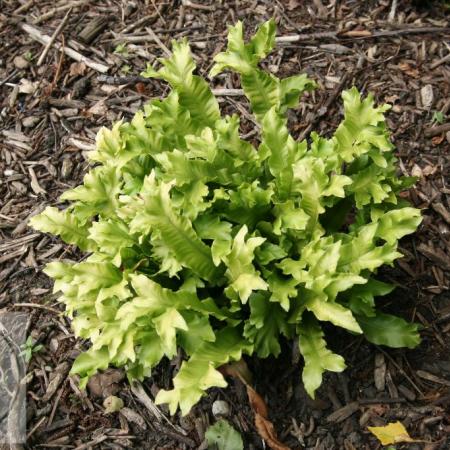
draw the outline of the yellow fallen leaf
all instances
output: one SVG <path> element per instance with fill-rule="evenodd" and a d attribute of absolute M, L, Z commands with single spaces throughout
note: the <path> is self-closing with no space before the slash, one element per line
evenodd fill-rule
<path fill-rule="evenodd" d="M 407 431 L 401 422 L 398 421 L 394 423 L 389 423 L 388 425 L 380 427 L 368 427 L 368 430 L 378 438 L 382 445 L 387 445 L 399 443 L 404 442 L 417 442 L 410 437 Z"/>

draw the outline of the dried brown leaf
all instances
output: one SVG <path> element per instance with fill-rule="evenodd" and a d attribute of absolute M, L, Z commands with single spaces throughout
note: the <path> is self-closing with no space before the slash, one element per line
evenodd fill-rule
<path fill-rule="evenodd" d="M 278 440 L 273 424 L 268 419 L 257 413 L 255 415 L 255 425 L 258 432 L 272 450 L 290 450 L 290 448 L 285 445 Z"/>
<path fill-rule="evenodd" d="M 432 141 L 432 144 L 436 146 L 442 143 L 444 139 L 444 135 L 443 134 L 439 136 L 434 136 L 431 141 Z"/>
<path fill-rule="evenodd" d="M 404 63 L 399 63 L 398 66 L 401 71 L 414 78 L 418 78 L 419 76 L 419 71 L 415 68 L 413 68 L 410 64 L 403 62 Z"/>
<path fill-rule="evenodd" d="M 246 388 L 247 388 L 247 392 L 250 404 L 252 408 L 255 412 L 255 414 L 258 414 L 266 418 L 268 417 L 268 410 L 267 406 L 262 398 L 251 386 L 247 385 Z"/>
<path fill-rule="evenodd" d="M 69 71 L 70 76 L 82 76 L 85 74 L 87 67 L 85 63 L 83 62 L 75 62 L 70 65 L 70 73 Z"/>

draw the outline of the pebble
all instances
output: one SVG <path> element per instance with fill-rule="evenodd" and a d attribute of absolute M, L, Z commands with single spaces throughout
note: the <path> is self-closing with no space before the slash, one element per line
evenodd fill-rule
<path fill-rule="evenodd" d="M 212 413 L 216 418 L 219 417 L 225 417 L 229 416 L 230 412 L 230 408 L 227 402 L 222 400 L 216 400 L 212 405 Z"/>
<path fill-rule="evenodd" d="M 433 88 L 431 84 L 426 84 L 428 85 L 423 86 L 420 91 L 421 102 L 423 107 L 427 109 L 431 107 L 433 103 L 434 99 L 434 97 Z"/>
<path fill-rule="evenodd" d="M 29 67 L 30 63 L 24 57 L 20 56 L 16 56 L 13 60 L 13 63 L 16 68 L 21 69 L 25 69 Z"/>
<path fill-rule="evenodd" d="M 67 179 L 71 174 L 73 169 L 73 162 L 68 158 L 64 158 L 62 163 L 61 170 L 61 176 L 63 179 Z"/>
<path fill-rule="evenodd" d="M 36 116 L 29 116 L 22 119 L 22 123 L 25 128 L 29 128 L 34 126 L 35 125 L 40 121 L 40 117 Z"/>

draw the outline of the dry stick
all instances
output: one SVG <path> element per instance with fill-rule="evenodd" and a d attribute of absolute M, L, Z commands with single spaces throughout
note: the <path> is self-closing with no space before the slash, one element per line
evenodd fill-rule
<path fill-rule="evenodd" d="M 44 49 L 37 62 L 37 66 L 39 67 L 43 62 L 51 47 L 67 23 L 69 17 L 72 10 L 72 8 L 70 8 L 61 22 L 59 26 L 58 26 L 48 42 L 44 48 Z"/>
<path fill-rule="evenodd" d="M 151 21 L 153 22 L 157 20 L 158 16 L 158 15 L 154 13 L 155 14 L 145 16 L 137 21 L 124 28 L 120 33 L 125 34 L 141 26 L 146 23 Z"/>
<path fill-rule="evenodd" d="M 54 43 L 55 48 L 64 52 L 68 56 L 78 62 L 83 62 L 87 66 L 97 71 L 102 73 L 106 73 L 109 69 L 109 67 L 103 64 L 94 61 L 69 47 L 65 46 L 64 48 L 58 43 Z M 48 35 L 44 35 L 40 30 L 31 25 L 26 23 L 23 23 L 19 26 L 35 40 L 43 44 L 47 44 L 51 39 Z"/>
<path fill-rule="evenodd" d="M 99 82 L 104 83 L 111 85 L 123 85 L 137 83 L 139 82 L 144 83 L 150 83 L 156 80 L 151 78 L 147 78 L 140 76 L 116 76 L 100 75 L 96 77 Z M 212 93 L 216 96 L 228 96 L 233 97 L 240 96 L 244 96 L 244 93 L 242 89 L 236 89 L 218 88 L 216 89 L 212 89 Z"/>
<path fill-rule="evenodd" d="M 198 4 L 199 3 L 195 3 L 189 0 L 182 0 L 182 5 L 186 7 L 189 7 L 193 9 L 208 11 L 215 11 L 216 9 L 214 6 Z"/>
<path fill-rule="evenodd" d="M 430 137 L 440 135 L 440 134 L 445 132 L 450 131 L 450 123 L 446 123 L 444 124 L 431 127 L 425 130 L 425 136 Z"/>
<path fill-rule="evenodd" d="M 393 0 L 392 2 L 391 9 L 388 16 L 388 22 L 394 22 L 397 8 L 398 0 Z"/>
<path fill-rule="evenodd" d="M 355 39 L 359 40 L 364 39 L 369 39 L 381 37 L 392 37 L 411 34 L 440 33 L 450 33 L 450 27 L 413 27 L 402 29 L 367 32 L 367 35 L 353 36 L 351 34 L 335 32 L 321 32 L 306 34 L 299 34 L 287 36 L 281 36 L 274 39 L 278 43 L 294 43 L 308 41 L 313 41 L 325 38 L 338 39 Z"/>
<path fill-rule="evenodd" d="M 31 303 L 15 303 L 10 306 L 17 307 L 24 307 L 40 309 L 46 310 L 58 315 L 62 315 L 62 311 L 60 311 L 54 308 L 47 306 L 39 304 Z"/>
<path fill-rule="evenodd" d="M 97 80 L 102 83 L 105 83 L 111 85 L 123 85 L 136 83 L 140 82 L 145 83 L 151 83 L 152 79 L 139 76 L 114 76 L 102 75 L 98 75 Z"/>
<path fill-rule="evenodd" d="M 170 57 L 172 53 L 171 52 L 167 47 L 159 38 L 155 33 L 150 26 L 147 26 L 145 29 L 158 45 L 162 50 L 165 54 L 166 56 Z"/>
<path fill-rule="evenodd" d="M 395 361 L 388 352 L 384 351 L 382 348 L 377 345 L 375 345 L 376 348 L 385 355 L 396 368 L 406 379 L 415 390 L 416 390 L 423 398 L 424 394 L 422 391 L 412 379 Z"/>
<path fill-rule="evenodd" d="M 52 17 L 59 12 L 74 8 L 75 7 L 81 6 L 89 2 L 89 0 L 76 0 L 78 1 L 69 2 L 71 3 L 55 8 L 54 8 L 40 16 L 32 22 L 35 24 L 38 24 Z"/>
<path fill-rule="evenodd" d="M 34 2 L 34 0 L 29 0 L 28 2 L 19 7 L 15 10 L 13 11 L 13 15 L 18 15 L 27 11 L 33 6 Z"/>
<path fill-rule="evenodd" d="M 232 89 L 222 88 L 218 88 L 216 89 L 212 89 L 212 93 L 216 96 L 243 96 L 245 95 L 243 90 L 241 89 Z"/>
<path fill-rule="evenodd" d="M 450 61 L 450 52 L 449 54 L 442 58 L 430 65 L 430 69 L 432 69 L 432 70 L 436 68 L 442 64 L 447 63 L 445 62 Z"/>

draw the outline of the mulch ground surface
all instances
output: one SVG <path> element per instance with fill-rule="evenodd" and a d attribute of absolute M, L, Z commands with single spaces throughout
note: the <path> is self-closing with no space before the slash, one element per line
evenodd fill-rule
<path fill-rule="evenodd" d="M 292 449 L 377 449 L 382 447 L 366 428 L 400 420 L 412 437 L 426 442 L 397 445 L 396 449 L 450 449 L 450 207 L 450 52 L 449 3 L 444 1 L 267 0 L 217 1 L 101 0 L 28 1 L 2 0 L 0 10 L 0 311 L 27 311 L 30 316 L 29 334 L 43 347 L 29 362 L 27 381 L 27 448 L 207 449 L 204 432 L 216 419 L 212 413 L 214 401 L 223 400 L 230 406 L 227 418 L 242 435 L 247 449 L 267 449 L 255 427 L 244 386 L 231 378 L 228 388 L 212 390 L 186 417 L 166 415 L 167 420 L 157 420 L 148 405 L 159 388 L 168 388 L 180 361 L 162 363 L 142 386 L 132 391 L 122 372 L 114 369 L 95 377 L 85 392 L 78 389 L 77 380 L 68 375 L 71 363 L 86 343 L 76 340 L 51 291 L 51 281 L 40 271 L 49 260 L 82 257 L 74 248 L 27 228 L 27 220 L 47 205 L 56 205 L 61 192 L 80 183 L 87 169 L 86 152 L 94 148 L 96 131 L 122 118 L 127 120 L 150 99 L 166 94 L 167 87 L 157 81 L 140 80 L 139 75 L 147 63 L 155 61 L 174 38 L 189 38 L 201 74 L 208 73 L 213 55 L 225 47 L 227 26 L 243 19 L 250 34 L 260 22 L 274 16 L 278 24 L 278 36 L 299 36 L 295 39 L 282 39 L 264 64 L 280 77 L 306 71 L 320 86 L 315 93 L 306 97 L 289 119 L 295 137 L 307 136 L 312 129 L 329 136 L 342 118 L 341 90 L 355 85 L 365 93 L 373 92 L 377 101 L 394 105 L 387 116 L 403 174 L 418 176 L 418 184 L 404 195 L 423 212 L 424 220 L 417 233 L 400 244 L 405 258 L 380 272 L 381 278 L 396 283 L 399 287 L 379 304 L 385 309 L 422 324 L 422 344 L 416 350 L 393 350 L 370 345 L 361 338 L 330 330 L 331 346 L 345 357 L 349 367 L 342 375 L 327 375 L 314 401 L 306 396 L 300 380 L 301 362 L 294 344 L 285 341 L 280 359 L 247 360 L 254 377 L 254 386 L 266 402 L 279 439 Z M 243 96 L 220 96 L 223 110 L 238 110 L 245 116 L 248 106 Z M 104 414 L 103 399 L 112 394 L 121 397 L 125 405 L 120 413 Z M 213 80 L 214 88 L 239 88 L 237 77 L 228 75 Z M 252 130 L 252 122 L 244 120 L 243 135 Z M 45 51 L 46 44 L 56 31 L 58 35 Z"/>

